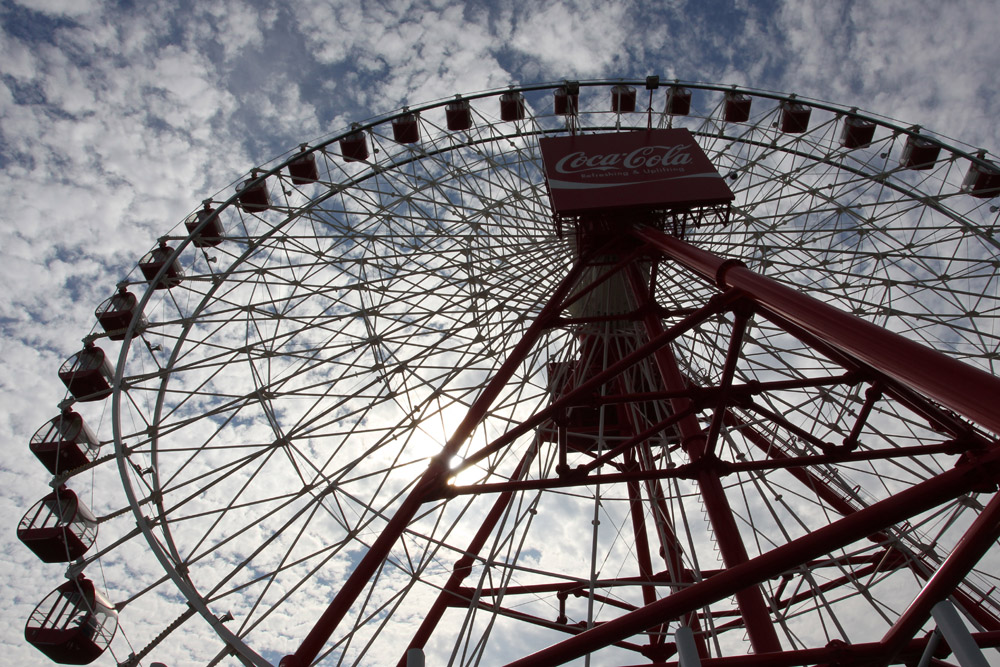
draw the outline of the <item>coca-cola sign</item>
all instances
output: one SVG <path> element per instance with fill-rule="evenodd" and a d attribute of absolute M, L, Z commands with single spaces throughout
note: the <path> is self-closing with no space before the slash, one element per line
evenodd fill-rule
<path fill-rule="evenodd" d="M 689 132 L 683 128 L 542 138 L 540 143 L 553 209 L 558 214 L 573 215 L 624 208 L 656 209 L 687 208 L 731 202 L 735 197 Z"/>
<path fill-rule="evenodd" d="M 555 166 L 556 173 L 564 174 L 581 173 L 587 171 L 607 171 L 617 169 L 646 169 L 661 166 L 681 166 L 691 164 L 690 145 L 657 146 L 640 147 L 628 153 L 602 153 L 591 154 L 581 151 L 572 153 L 560 159 Z"/>

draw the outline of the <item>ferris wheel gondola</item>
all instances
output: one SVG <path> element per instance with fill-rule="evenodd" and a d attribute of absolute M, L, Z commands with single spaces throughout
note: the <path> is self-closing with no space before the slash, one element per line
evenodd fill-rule
<path fill-rule="evenodd" d="M 1000 173 L 987 154 L 856 109 L 757 89 L 649 80 L 560 82 L 477 93 L 403 109 L 298 148 L 241 178 L 233 191 L 210 198 L 154 246 L 98 313 L 101 324 L 62 373 L 75 408 L 88 418 L 108 397 L 111 415 L 94 435 L 59 439 L 57 463 L 45 463 L 61 485 L 95 484 L 94 508 L 74 514 L 101 528 L 99 541 L 71 553 L 70 578 L 30 617 L 28 639 L 53 659 L 129 664 L 180 654 L 208 664 L 401 664 L 418 652 L 441 664 L 559 664 L 583 657 L 594 666 L 700 660 L 705 665 L 917 661 L 929 649 L 930 609 L 944 600 L 965 619 L 964 637 L 978 652 L 1000 644 L 1000 565 L 995 558 L 998 423 L 987 405 L 995 394 L 1000 302 L 995 206 Z M 653 141 L 690 136 L 732 196 L 661 202 L 560 210 L 539 147 L 549 140 Z M 46 497 L 33 516 L 71 531 L 69 488 Z M 125 561 L 132 575 L 98 591 L 80 572 Z M 96 502 L 114 476 L 122 497 Z M 94 629 L 83 646 L 67 618 Z M 591 182 L 580 177 L 571 198 L 581 203 Z M 117 344 L 116 364 L 95 344 Z"/>

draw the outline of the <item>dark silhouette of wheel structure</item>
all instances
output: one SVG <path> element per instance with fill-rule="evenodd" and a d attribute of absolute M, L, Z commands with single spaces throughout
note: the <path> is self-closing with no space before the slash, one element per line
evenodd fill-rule
<path fill-rule="evenodd" d="M 431 664 L 686 664 L 780 664 L 863 664 L 919 662 L 945 612 L 959 616 L 971 643 L 986 650 L 1000 641 L 995 514 L 997 423 L 979 413 L 975 394 L 995 379 L 998 341 L 997 171 L 985 153 L 856 109 L 754 89 L 652 80 L 568 82 L 484 92 L 403 109 L 306 145 L 255 169 L 233 189 L 209 199 L 153 247 L 119 289 L 89 341 L 116 358 L 109 399 L 74 403 L 114 453 L 54 474 L 78 491 L 115 473 L 124 495 L 97 511 L 102 537 L 74 566 L 91 576 L 129 566 L 128 581 L 107 581 L 104 596 L 120 605 L 115 659 L 131 663 L 176 652 L 213 664 L 385 664 L 402 664 L 419 652 Z M 540 137 L 645 131 L 650 128 L 687 128 L 736 196 L 726 210 L 679 212 L 589 227 L 552 216 L 538 146 Z M 919 345 L 869 351 L 869 327 Z M 773 280 L 803 312 L 782 310 L 756 277 Z M 811 303 L 825 304 L 850 319 L 812 320 Z"/>

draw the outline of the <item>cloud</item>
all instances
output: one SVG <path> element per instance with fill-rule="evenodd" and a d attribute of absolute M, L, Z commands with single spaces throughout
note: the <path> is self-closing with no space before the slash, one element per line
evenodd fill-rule
<path fill-rule="evenodd" d="M 100 3 L 95 1 L 85 1 L 77 2 L 70 0 L 32 0 L 28 3 L 21 0 L 15 0 L 16 4 L 32 11 L 55 17 L 65 17 L 76 18 L 95 14 L 100 9 Z"/>
<path fill-rule="evenodd" d="M 943 134 L 993 147 L 999 134 L 983 115 L 984 108 L 997 103 L 993 86 L 974 73 L 1000 65 L 992 34 L 981 21 L 992 9 L 991 3 L 974 1 L 951 5 L 923 1 L 841 5 L 833 3 L 806 2 L 785 4 L 775 19 L 785 39 L 773 45 L 783 54 L 789 84 L 806 94 L 856 105 L 908 123 L 919 123 Z"/>
<path fill-rule="evenodd" d="M 55 373 L 94 326 L 93 308 L 134 272 L 135 261 L 205 198 L 224 200 L 241 174 L 306 141 L 404 106 L 517 83 L 577 78 L 662 76 L 743 84 L 851 104 L 994 150 L 1000 142 L 994 74 L 999 64 L 989 2 L 780 3 L 642 2 L 450 2 L 446 0 L 254 2 L 120 4 L 41 0 L 6 3 L 0 10 L 0 190 L 4 198 L 0 253 L 0 438 L 11 450 L 0 470 L 0 510 L 9 518 L 3 529 L 0 587 L 7 595 L 0 641 L 11 661 L 33 665 L 39 656 L 19 635 L 26 615 L 62 578 L 65 567 L 40 565 L 14 538 L 14 521 L 48 490 L 48 479 L 26 449 L 31 434 L 55 414 L 64 390 Z M 382 221 L 370 217 L 354 243 L 276 249 L 272 256 L 303 261 L 269 297 L 252 281 L 220 302 L 218 343 L 245 345 L 248 323 L 277 351 L 302 354 L 281 360 L 257 349 L 253 369 L 309 386 L 354 378 L 387 359 L 405 359 L 420 347 L 399 332 L 420 328 L 420 342 L 440 346 L 419 374 L 404 366 L 355 397 L 377 406 L 358 408 L 371 432 L 355 438 L 371 449 L 370 469 L 383 465 L 389 449 L 375 447 L 378 424 L 402 421 L 416 405 L 436 406 L 429 393 L 469 357 L 472 327 L 444 338 L 433 316 L 449 294 L 426 295 L 418 304 L 398 300 L 441 267 L 428 263 L 402 283 L 408 254 L 375 267 L 352 266 L 353 282 L 374 276 L 380 289 L 366 295 L 349 286 L 328 300 L 330 318 L 379 304 L 393 313 L 379 321 L 395 334 L 369 348 L 350 346 L 371 336 L 360 320 L 350 327 L 328 322 L 280 341 L 268 337 L 305 311 L 295 300 L 295 280 L 308 285 L 332 254 L 369 252 L 381 261 L 396 250 L 376 234 Z M 453 306 L 446 318 L 468 309 L 501 314 L 539 297 L 539 281 L 495 278 L 526 262 L 520 248 L 493 247 L 498 261 L 463 254 L 466 244 L 449 248 L 449 281 L 462 290 L 492 280 L 492 289 Z M 451 231 L 493 205 L 504 186 L 476 180 L 479 196 L 459 195 L 436 183 L 445 167 L 436 164 L 419 173 L 421 214 Z M 147 545 L 135 539 L 111 554 L 104 565 L 109 588 L 119 600 L 156 581 L 162 573 Z M 217 428 L 226 445 L 270 444 L 276 437 L 268 415 L 256 405 L 233 412 L 233 423 L 202 419 L 180 432 L 205 442 Z M 185 607 L 169 583 L 133 606 L 157 620 L 124 628 L 137 649 Z M 97 512 L 113 512 L 126 507 L 115 466 L 102 466 L 93 476 L 75 480 Z M 572 558 L 573 540 L 553 501 L 535 521 L 559 546 L 527 560 L 556 568 Z M 184 629 L 193 639 L 165 649 L 175 665 L 199 662 L 219 647 L 207 624 L 195 618 Z M 151 318 L 184 320 L 211 281 L 158 296 Z M 338 218 L 309 221 L 326 234 L 373 201 L 395 196 L 387 179 L 339 208 Z M 303 437 L 296 464 L 315 459 L 348 411 L 320 417 L 314 437 Z M 186 251 L 201 272 L 218 269 L 248 248 L 229 242 L 210 252 Z M 205 385 L 243 397 L 253 390 L 249 352 L 232 369 L 233 384 Z M 218 581 L 241 555 L 234 543 L 197 575 Z M 441 434 L 429 427 L 414 435 L 406 456 L 440 447 Z M 360 502 L 346 499 L 316 523 L 333 532 L 334 518 L 364 511 Z M 109 439 L 108 404 L 89 404 L 79 409 Z M 277 419 L 309 421 L 323 409 L 282 404 Z M 102 526 L 103 545 L 134 527 L 130 513 Z M 322 368 L 298 372 L 314 349 L 345 353 Z M 282 490 L 292 458 L 273 463 L 276 476 L 254 491 Z M 161 361 L 177 342 L 167 331 L 149 333 Z M 131 357 L 147 373 L 155 372 L 154 354 L 138 343 Z M 139 439 L 151 407 L 137 399 L 131 433 Z M 239 305 L 253 298 L 274 314 L 251 321 Z M 190 389 L 213 375 L 208 365 L 173 387 Z M 558 243 L 532 250 L 532 262 L 561 257 Z M 480 382 L 493 358 L 460 377 L 463 387 Z M 197 396 L 174 419 L 211 407 L 210 397 Z M 358 546 L 327 570 L 331 582 L 340 578 Z M 490 330 L 496 348 L 520 331 L 509 321 L 507 330 Z M 414 391 L 393 401 L 378 392 L 407 383 Z M 973 218 L 986 228 L 995 222 L 986 201 Z M 385 483 L 397 491 L 410 479 L 408 467 Z M 285 194 L 275 186 L 271 196 L 298 206 L 303 194 Z M 245 534 L 241 546 L 268 539 L 257 526 Z M 235 214 L 226 224 L 253 228 L 255 217 Z M 446 550 L 434 556 L 444 574 L 456 555 Z M 329 156 L 345 179 L 361 170 Z M 318 609 L 328 598 L 313 589 L 307 605 Z M 601 547 L 618 557 L 623 544 L 609 538 Z M 384 575 L 396 588 L 405 584 L 401 569 Z M 412 601 L 419 611 L 433 595 L 424 590 Z M 315 551 L 323 541 L 308 533 L 302 542 Z M 518 208 L 528 221 L 540 215 L 536 209 Z M 476 110 L 493 117 L 493 99 Z M 886 267 L 887 280 L 902 274 L 900 267 Z M 463 388 L 456 400 L 466 404 L 474 398 Z M 303 633 L 286 629 L 290 647 Z M 997 296 L 989 293 L 974 302 L 992 304 Z M 276 303 L 288 308 L 285 321 L 277 316 Z M 407 211 L 404 199 L 385 210 Z M 227 449 L 206 454 L 224 462 Z M 533 602 L 549 614 L 553 601 Z M 117 344 L 100 342 L 117 359 Z M 391 230 L 405 233 L 405 216 Z M 350 488 L 369 490 L 356 478 Z"/>
<path fill-rule="evenodd" d="M 615 63 L 628 55 L 630 38 L 640 27 L 636 22 L 635 7 L 632 3 L 611 3 L 577 1 L 545 3 L 514 14 L 509 46 L 528 60 L 525 75 L 546 79 L 591 77 L 609 71 Z M 669 31 L 663 38 L 669 39 Z"/>

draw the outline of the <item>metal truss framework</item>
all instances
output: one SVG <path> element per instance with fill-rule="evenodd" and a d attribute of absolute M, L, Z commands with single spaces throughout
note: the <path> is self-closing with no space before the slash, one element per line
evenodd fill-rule
<path fill-rule="evenodd" d="M 1000 646 L 1000 615 L 961 583 L 1000 536 L 1000 496 L 992 498 L 943 562 L 934 561 L 899 537 L 897 526 L 970 494 L 994 492 L 1000 475 L 1000 447 L 974 426 L 1000 431 L 993 397 L 1000 394 L 999 379 L 829 306 L 656 229 L 623 225 L 624 239 L 604 234 L 590 255 L 581 257 L 356 568 L 297 652 L 282 661 L 283 667 L 310 664 L 425 503 L 467 494 L 496 494 L 496 500 L 407 648 L 422 649 L 449 608 L 475 608 L 569 634 L 569 638 L 509 664 L 523 667 L 561 664 L 614 645 L 666 666 L 679 649 L 666 631 L 672 622 L 692 628 L 702 665 L 900 664 L 918 659 L 930 641 L 917 636 L 935 605 L 949 598 L 982 629 L 972 637 L 982 647 Z M 588 596 L 587 585 L 562 581 L 491 588 L 464 585 L 489 537 L 520 491 L 625 485 L 639 571 L 599 582 L 597 588 L 617 591 L 615 596 L 588 595 L 622 610 L 619 617 L 599 624 L 569 624 L 563 614 L 555 620 L 518 612 L 517 601 L 524 595 Z M 552 477 L 530 477 L 533 450 L 529 450 L 510 482 L 461 486 L 447 483 L 461 469 L 448 466 L 543 331 L 557 327 L 573 329 L 584 342 L 579 360 L 561 378 L 553 402 L 479 450 L 465 454 L 463 467 L 487 458 L 524 433 L 549 428 L 561 462 Z M 835 597 L 864 579 L 900 569 L 912 572 L 925 585 L 879 641 L 853 644 L 835 641 L 822 648 L 784 650 L 780 638 L 780 615 L 803 600 Z M 829 524 L 757 555 L 749 555 L 725 489 L 725 478 L 738 473 L 763 475 L 780 470 L 788 473 L 836 517 Z M 749 324 L 760 317 L 810 347 L 830 363 L 830 374 L 798 381 L 734 383 Z M 954 467 L 875 503 L 863 504 L 815 471 L 826 467 L 943 454 L 959 456 Z M 864 405 L 844 427 L 849 434 L 839 443 L 824 442 L 758 402 L 768 392 L 865 387 Z M 684 547 L 664 502 L 666 481 L 684 479 L 697 485 L 725 567 L 691 572 L 682 566 Z M 724 366 L 716 384 L 704 385 L 685 375 L 671 350 L 671 342 L 707 320 L 731 316 Z M 914 446 L 865 447 L 859 438 L 880 401 L 892 401 L 940 435 Z M 719 288 L 717 295 L 685 313 L 670 313 L 675 322 L 664 329 L 665 305 L 657 301 L 656 271 L 647 278 L 649 266 L 691 273 Z M 712 658 L 703 627 L 714 620 L 745 631 L 754 655 Z M 611 283 L 611 295 L 628 303 L 626 311 L 596 317 L 564 317 L 577 301 Z M 792 593 L 790 582 L 818 565 L 841 572 L 813 590 Z M 730 458 L 719 450 L 723 430 L 737 433 L 759 456 Z M 658 438 L 687 461 L 679 465 L 649 465 L 647 454 Z M 794 432 L 812 445 L 810 453 L 792 450 L 768 434 L 781 431 Z M 600 437 L 621 442 L 604 450 L 572 442 L 599 431 Z M 659 553 L 648 540 L 648 503 L 659 527 Z M 565 464 L 569 450 L 584 448 L 591 461 L 573 468 Z M 598 320 L 636 332 L 625 345 Z M 642 605 L 621 604 L 625 587 L 641 591 Z M 768 580 L 782 581 L 775 596 L 758 585 Z M 721 613 L 707 609 L 730 598 L 736 605 Z M 871 543 L 865 556 L 853 555 L 852 544 Z"/>
<path fill-rule="evenodd" d="M 400 110 L 354 125 L 255 168 L 232 189 L 209 198 L 154 246 L 125 280 L 112 279 L 84 351 L 106 347 L 100 402 L 72 392 L 59 404 L 93 427 L 73 463 L 52 468 L 52 486 L 72 485 L 94 513 L 94 546 L 71 564 L 71 579 L 85 572 L 106 605 L 83 601 L 76 611 L 121 619 L 94 648 L 104 663 L 135 666 L 149 659 L 228 665 L 313 664 L 404 664 L 407 647 L 425 650 L 429 664 L 675 664 L 693 652 L 704 665 L 899 664 L 927 658 L 940 667 L 955 661 L 933 631 L 942 605 L 958 612 L 974 647 L 1000 646 L 1000 562 L 997 551 L 997 373 L 1000 366 L 1000 272 L 996 162 L 983 151 L 849 107 L 764 90 L 651 80 L 560 82 L 487 91 Z M 626 221 L 553 218 L 538 149 L 541 138 L 651 129 L 686 128 L 736 195 L 731 207 Z M 61 415 L 38 431 L 58 433 Z"/>

